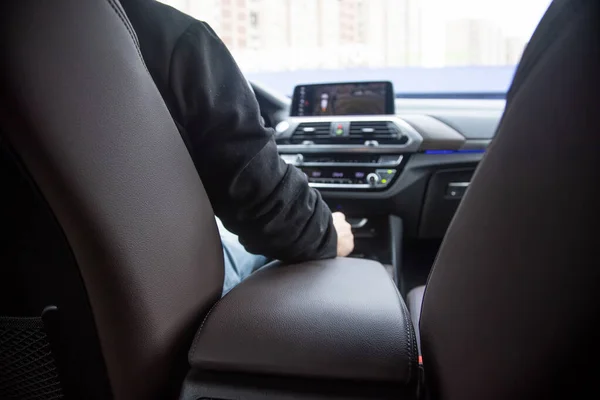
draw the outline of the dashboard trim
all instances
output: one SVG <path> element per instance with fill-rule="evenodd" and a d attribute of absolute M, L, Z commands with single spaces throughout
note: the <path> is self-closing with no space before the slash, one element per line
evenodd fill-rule
<path fill-rule="evenodd" d="M 403 153 L 416 151 L 400 145 L 383 145 L 368 147 L 370 146 L 350 145 L 289 145 L 286 144 L 277 146 L 280 153 L 284 154 L 295 153 L 354 153 L 377 154 L 383 154 L 399 152 Z"/>
<path fill-rule="evenodd" d="M 303 123 L 318 122 L 327 122 L 331 123 L 340 122 L 390 122 L 396 125 L 402 134 L 408 138 L 407 142 L 403 144 L 394 144 L 374 145 L 373 141 L 369 141 L 368 136 L 365 137 L 365 143 L 371 142 L 371 145 L 316 144 L 279 144 L 278 149 L 280 153 L 316 153 L 324 152 L 335 153 L 352 153 L 356 152 L 376 154 L 395 152 L 414 152 L 418 151 L 423 141 L 421 134 L 411 125 L 402 119 L 394 115 L 384 115 L 366 116 L 362 115 L 360 116 L 303 117 L 290 117 L 288 120 L 289 126 L 287 130 L 276 135 L 276 139 L 281 140 L 290 139 L 299 124 Z"/>
<path fill-rule="evenodd" d="M 470 183 L 471 182 L 450 182 L 452 183 L 448 183 L 448 187 L 457 188 L 465 188 L 469 187 Z"/>
<path fill-rule="evenodd" d="M 464 142 L 464 143 L 460 148 L 459 150 L 463 151 L 474 150 L 484 150 L 489 146 L 492 141 L 493 140 L 477 139 L 469 139 Z"/>
<path fill-rule="evenodd" d="M 398 157 L 395 161 L 391 162 L 373 163 L 361 163 L 339 162 L 341 163 L 333 162 L 326 162 L 322 163 L 316 162 L 307 162 L 293 163 L 291 164 L 296 166 L 311 167 L 386 167 L 396 167 L 402 163 L 403 157 L 402 155 L 398 155 Z"/>
<path fill-rule="evenodd" d="M 344 184 L 326 183 L 322 183 L 308 182 L 309 186 L 314 188 L 321 189 L 374 189 L 377 188 L 368 184 Z"/>

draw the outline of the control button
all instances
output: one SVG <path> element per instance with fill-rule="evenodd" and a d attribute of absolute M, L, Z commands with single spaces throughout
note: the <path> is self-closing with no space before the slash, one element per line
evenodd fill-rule
<path fill-rule="evenodd" d="M 380 184 L 386 186 L 391 182 L 393 178 L 396 173 L 396 169 L 380 169 L 376 170 L 377 173 L 380 177 Z"/>
<path fill-rule="evenodd" d="M 389 177 L 393 176 L 396 172 L 396 170 L 394 169 L 377 169 L 376 171 L 378 174 L 383 176 L 384 175 L 388 177 Z"/>
<path fill-rule="evenodd" d="M 374 173 L 371 173 L 367 175 L 367 181 L 370 186 L 375 186 L 379 183 L 380 179 L 379 175 L 378 175 Z"/>
<path fill-rule="evenodd" d="M 397 165 L 401 162 L 403 156 L 399 155 L 384 155 L 379 157 L 378 163 L 384 165 L 396 166 Z"/>
<path fill-rule="evenodd" d="M 465 189 L 464 188 L 452 187 L 448 186 L 446 193 L 446 197 L 450 199 L 461 199 L 464 194 Z"/>
<path fill-rule="evenodd" d="M 461 199 L 464 195 L 469 185 L 469 182 L 453 182 L 448 184 L 446 191 L 445 197 L 449 199 Z"/>
<path fill-rule="evenodd" d="M 342 137 L 347 136 L 349 132 L 348 133 L 349 124 L 346 122 L 336 122 L 338 123 L 333 123 L 331 124 L 330 133 L 332 136 L 338 137 Z"/>

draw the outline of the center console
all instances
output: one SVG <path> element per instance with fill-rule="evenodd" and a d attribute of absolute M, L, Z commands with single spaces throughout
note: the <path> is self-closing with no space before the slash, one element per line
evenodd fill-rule
<path fill-rule="evenodd" d="M 401 277 L 403 223 L 400 218 L 373 203 L 368 207 L 361 207 L 360 202 L 369 196 L 375 199 L 385 198 L 387 193 L 392 196 L 392 187 L 399 179 L 411 155 L 420 149 L 423 139 L 413 127 L 395 114 L 393 88 L 386 82 L 349 83 L 309 85 L 298 86 L 294 92 L 290 118 L 276 126 L 276 139 L 280 155 L 283 160 L 304 172 L 310 186 L 318 189 L 332 210 L 344 212 L 352 227 L 355 238 L 355 249 L 351 257 L 375 260 L 384 264 L 402 294 L 404 286 Z"/>
<path fill-rule="evenodd" d="M 422 140 L 419 134 L 409 125 L 397 117 L 391 116 L 303 117 L 292 117 L 282 125 L 278 126 L 277 144 L 280 155 L 284 161 L 297 167 L 305 173 L 310 185 L 318 189 L 355 191 L 381 191 L 387 189 L 400 174 L 404 162 L 410 154 L 418 149 Z"/>

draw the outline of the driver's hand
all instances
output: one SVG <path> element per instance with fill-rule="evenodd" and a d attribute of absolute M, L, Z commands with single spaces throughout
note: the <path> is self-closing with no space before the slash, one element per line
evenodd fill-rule
<path fill-rule="evenodd" d="M 337 245 L 337 256 L 342 257 L 346 257 L 353 251 L 354 247 L 354 239 L 350 224 L 347 222 L 344 214 L 339 212 L 335 212 L 332 214 L 333 220 L 333 224 L 337 233 L 338 240 Z"/>

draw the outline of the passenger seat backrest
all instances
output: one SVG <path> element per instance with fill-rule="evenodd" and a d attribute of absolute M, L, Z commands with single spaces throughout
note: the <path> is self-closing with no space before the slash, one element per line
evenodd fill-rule
<path fill-rule="evenodd" d="M 421 340 L 426 381 L 432 399 L 581 399 L 598 397 L 597 376 L 600 351 L 600 245 L 598 231 L 600 224 L 598 186 L 600 179 L 600 2 L 586 0 L 557 1 L 547 13 L 524 56 L 496 137 L 479 167 L 446 236 L 426 288 L 421 319 Z"/>
<path fill-rule="evenodd" d="M 110 392 L 118 399 L 174 398 L 187 366 L 187 350 L 203 316 L 221 294 L 223 275 L 222 250 L 211 206 L 185 146 L 141 58 L 135 34 L 117 0 L 69 0 L 41 1 L 25 0 L 0 4 L 0 103 L 0 124 L 3 174 L 11 178 L 8 190 L 14 189 L 38 199 L 13 211 L 27 219 L 26 206 L 42 218 L 22 222 L 32 230 L 31 242 L 16 240 L 0 254 L 2 288 L 13 287 L 12 304 L 1 304 L 0 313 L 11 316 L 40 316 L 42 306 L 55 305 L 63 323 L 58 332 L 81 328 L 81 341 L 68 344 L 66 354 L 81 352 L 78 365 L 68 364 L 67 369 L 89 371 L 89 363 L 105 362 L 97 371 L 107 371 Z M 101 353 L 95 359 L 87 357 L 93 342 L 99 339 Z M 90 388 L 90 393 L 76 393 L 92 399 L 96 389 Z M 24 298 L 39 289 L 39 299 Z M 70 276 L 62 280 L 45 280 L 52 276 Z M 25 267 L 31 272 L 27 277 L 18 272 Z M 38 250 L 48 259 L 32 254 Z M 76 325 L 80 318 L 90 324 Z M 54 250 L 47 243 L 57 243 Z M 79 305 L 69 304 L 69 297 Z M 62 254 L 50 256 L 52 250 Z M 10 226 L 18 228 L 18 220 Z"/>

